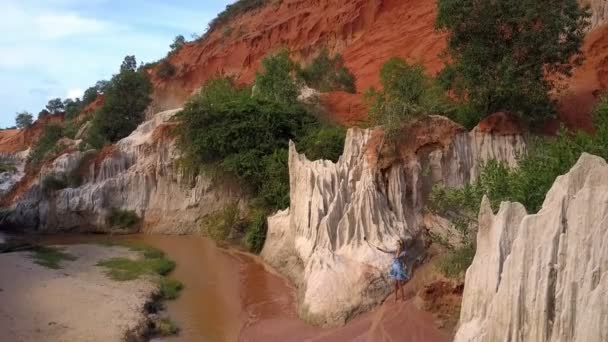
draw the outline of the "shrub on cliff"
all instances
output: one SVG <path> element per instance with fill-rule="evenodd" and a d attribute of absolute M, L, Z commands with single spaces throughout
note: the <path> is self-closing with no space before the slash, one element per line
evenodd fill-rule
<path fill-rule="evenodd" d="M 50 124 L 44 127 L 42 134 L 40 138 L 34 145 L 28 157 L 28 166 L 36 165 L 40 163 L 47 155 L 57 147 L 57 143 L 63 136 L 62 127 L 54 124 Z"/>
<path fill-rule="evenodd" d="M 136 70 L 136 62 L 133 56 L 127 56 L 122 64 L 120 73 L 116 74 L 104 90 L 104 104 L 96 114 L 93 120 L 88 141 L 92 146 L 98 148 L 107 143 L 112 143 L 129 135 L 144 119 L 144 114 L 146 109 L 151 101 L 152 86 L 146 74 Z"/>
<path fill-rule="evenodd" d="M 471 185 L 455 189 L 438 186 L 434 188 L 429 200 L 428 210 L 449 219 L 466 235 L 471 224 L 476 224 L 482 196 L 486 195 L 490 198 L 493 210 L 497 210 L 502 201 L 512 201 L 522 203 L 531 214 L 539 211 L 547 193 L 557 177 L 568 172 L 584 152 L 590 153 L 608 160 L 608 98 L 604 98 L 598 105 L 594 112 L 594 123 L 596 131 L 593 135 L 582 131 L 570 132 L 564 129 L 560 130 L 557 136 L 552 138 L 537 138 L 531 142 L 528 154 L 520 157 L 518 161 L 519 166 L 513 170 L 498 161 L 490 161 L 483 166 L 479 179 Z"/>
<path fill-rule="evenodd" d="M 340 54 L 330 58 L 328 50 L 323 48 L 318 56 L 306 67 L 301 70 L 300 74 L 308 86 L 323 92 L 340 90 L 352 93 L 356 93 L 355 79 L 354 75 L 344 66 L 344 62 Z"/>
<path fill-rule="evenodd" d="M 266 219 L 268 212 L 261 210 L 257 210 L 252 213 L 245 238 L 245 241 L 247 246 L 251 252 L 258 253 L 262 250 L 266 238 L 267 228 Z"/>
<path fill-rule="evenodd" d="M 176 70 L 175 66 L 172 64 L 166 59 L 164 59 L 158 66 L 158 68 L 156 72 L 157 77 L 158 77 L 164 80 L 168 79 L 174 76 L 175 76 Z"/>
<path fill-rule="evenodd" d="M 369 119 L 374 125 L 383 125 L 388 137 L 392 137 L 405 124 L 420 117 L 431 114 L 446 114 L 450 109 L 449 102 L 441 90 L 430 77 L 426 75 L 422 65 L 411 65 L 399 58 L 392 58 L 382 66 L 380 73 L 382 87 L 381 91 L 372 88 L 366 93 L 365 97 L 369 105 Z"/>
<path fill-rule="evenodd" d="M 263 6 L 269 2 L 269 0 L 239 0 L 231 4 L 227 5 L 224 11 L 220 12 L 216 18 L 212 20 L 209 24 L 208 32 L 212 31 L 219 26 L 224 24 L 231 20 L 235 17 L 243 14 L 250 11 L 254 10 Z"/>
<path fill-rule="evenodd" d="M 125 210 L 115 208 L 111 208 L 106 217 L 106 221 L 110 227 L 114 227 L 124 229 L 132 228 L 140 222 L 139 216 L 133 211 Z"/>
<path fill-rule="evenodd" d="M 570 75 L 573 66 L 580 62 L 580 48 L 586 33 L 588 12 L 580 8 L 576 0 L 568 0 L 553 2 L 549 5 L 545 2 L 533 0 L 507 0 L 503 1 L 485 0 L 439 0 L 436 26 L 448 33 L 448 64 L 439 77 L 448 90 L 465 106 L 460 116 L 472 115 L 475 119 L 500 111 L 510 111 L 532 121 L 538 121 L 554 115 L 555 107 L 549 96 L 549 92 L 554 89 L 555 82 Z"/>
<path fill-rule="evenodd" d="M 283 50 L 275 54 L 270 55 L 262 61 L 262 71 L 256 74 L 254 90 L 253 95 L 257 98 L 272 102 L 290 105 L 297 103 L 297 99 L 300 93 L 299 65 L 290 58 L 288 50 Z"/>
<path fill-rule="evenodd" d="M 26 128 L 31 126 L 33 122 L 33 115 L 30 113 L 26 111 L 18 113 L 17 112 L 15 119 L 16 127 L 20 129 Z"/>
<path fill-rule="evenodd" d="M 204 86 L 200 93 L 190 100 L 179 115 L 182 123 L 180 127 L 183 150 L 202 164 L 212 164 L 233 175 L 251 187 L 255 194 L 261 194 L 267 205 L 274 208 L 283 204 L 280 196 L 274 195 L 272 189 L 281 188 L 280 184 L 286 183 L 287 175 L 286 167 L 282 172 L 274 172 L 276 163 L 286 166 L 286 153 L 276 155 L 277 151 L 287 148 L 289 139 L 293 140 L 304 134 L 306 127 L 315 120 L 302 106 L 270 101 L 259 97 L 250 97 L 250 89 L 236 87 L 227 79 L 215 79 Z"/>

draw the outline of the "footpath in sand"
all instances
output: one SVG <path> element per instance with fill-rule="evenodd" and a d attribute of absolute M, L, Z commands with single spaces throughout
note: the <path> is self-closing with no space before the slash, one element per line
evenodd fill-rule
<path fill-rule="evenodd" d="M 123 282 L 114 281 L 106 276 L 103 268 L 96 266 L 99 261 L 117 257 L 135 258 L 138 254 L 122 247 L 109 247 L 93 245 L 74 245 L 61 248 L 78 259 L 61 261 L 61 269 L 54 270 L 34 263 L 30 252 L 23 252 L 0 254 L 0 340 L 5 342 L 22 341 L 120 341 L 127 335 L 145 330 L 147 322 L 145 307 L 158 289 L 153 282 L 145 279 Z"/>

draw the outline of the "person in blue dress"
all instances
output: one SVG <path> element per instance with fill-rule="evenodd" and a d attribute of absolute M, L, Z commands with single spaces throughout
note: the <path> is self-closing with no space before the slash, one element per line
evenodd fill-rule
<path fill-rule="evenodd" d="M 409 280 L 409 276 L 406 265 L 404 259 L 406 255 L 405 248 L 405 243 L 401 238 L 397 242 L 397 250 L 389 250 L 385 249 L 372 245 L 374 247 L 380 251 L 389 254 L 393 254 L 394 256 L 389 269 L 389 277 L 394 281 L 395 287 L 395 301 L 398 301 L 399 292 L 401 292 L 401 296 L 402 300 L 405 300 L 404 289 L 405 282 Z"/>

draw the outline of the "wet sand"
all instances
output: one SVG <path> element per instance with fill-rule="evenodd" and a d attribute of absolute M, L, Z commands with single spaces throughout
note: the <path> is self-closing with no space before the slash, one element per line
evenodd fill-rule
<path fill-rule="evenodd" d="M 161 339 L 165 341 L 314 341 L 379 341 L 434 342 L 451 341 L 449 334 L 438 329 L 432 315 L 417 309 L 412 300 L 396 303 L 392 297 L 374 311 L 361 315 L 341 328 L 325 329 L 308 325 L 297 317 L 295 291 L 287 280 L 263 263 L 260 258 L 236 251 L 220 249 L 212 241 L 199 237 L 185 236 L 135 235 L 126 237 L 82 236 L 47 238 L 52 243 L 72 243 L 101 240 L 142 242 L 163 250 L 178 265 L 171 276 L 183 282 L 185 287 L 178 299 L 167 303 L 167 311 L 180 328 L 179 336 Z M 411 284 L 424 281 L 423 277 L 415 277 Z M 414 293 L 413 287 L 405 295 L 412 299 Z"/>

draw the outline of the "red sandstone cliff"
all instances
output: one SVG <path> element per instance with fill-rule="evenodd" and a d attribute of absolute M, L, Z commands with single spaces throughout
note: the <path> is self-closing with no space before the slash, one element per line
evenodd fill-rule
<path fill-rule="evenodd" d="M 183 49 L 170 57 L 170 62 L 178 68 L 176 76 L 168 80 L 155 79 L 155 110 L 179 107 L 188 96 L 210 78 L 219 75 L 232 75 L 241 83 L 251 83 L 262 58 L 273 50 L 288 47 L 297 59 L 304 61 L 310 60 L 321 47 L 343 54 L 346 64 L 356 76 L 358 91 L 362 92 L 379 82 L 379 70 L 382 64 L 391 57 L 398 56 L 410 61 L 424 64 L 430 73 L 435 73 L 443 67 L 439 56 L 445 46 L 445 36 L 433 30 L 437 3 L 429 0 L 283 0 L 234 18 L 231 22 L 218 27 L 199 41 L 187 44 Z M 608 73 L 604 71 L 608 62 L 608 28 L 597 26 L 584 47 L 588 60 L 576 73 L 570 83 L 571 91 L 565 94 L 562 103 L 564 122 L 571 126 L 587 128 L 589 124 L 588 114 L 599 93 L 603 92 L 608 82 Z M 361 96 L 341 93 L 331 93 L 323 96 L 323 100 L 337 119 L 345 123 L 353 123 L 365 117 L 366 111 L 361 101 Z M 596 15 L 594 24 L 599 25 L 604 17 Z"/>

